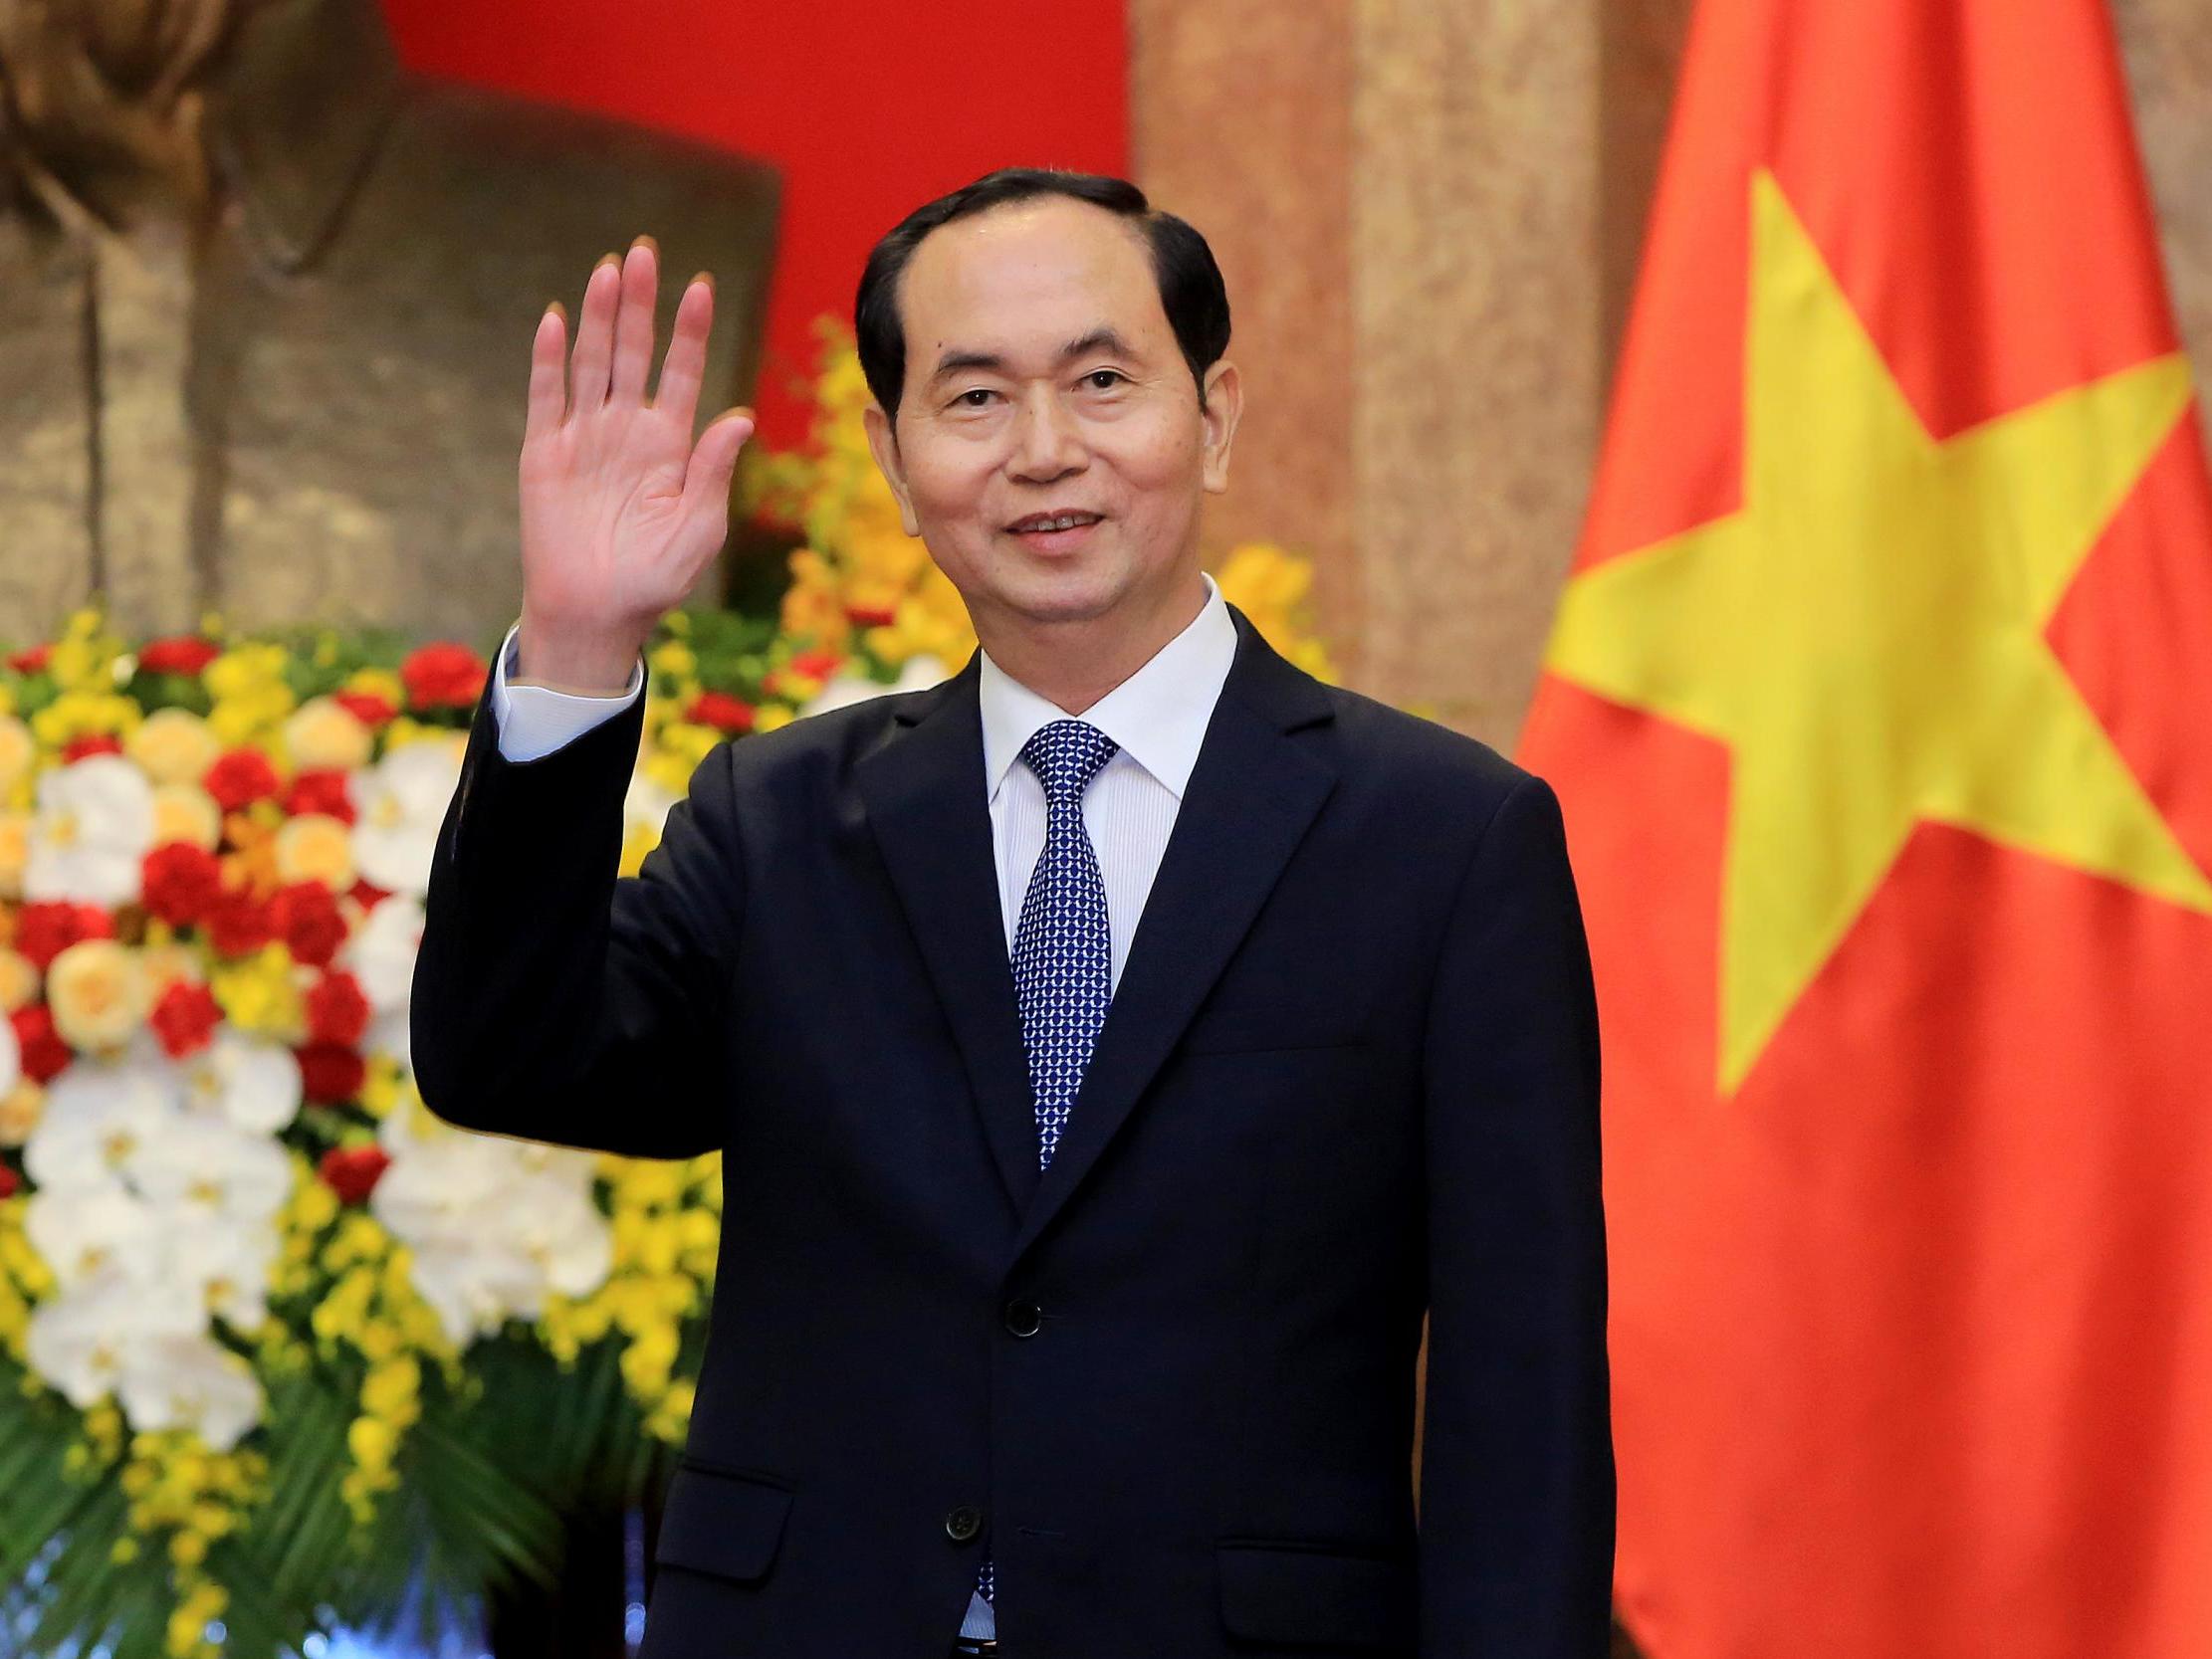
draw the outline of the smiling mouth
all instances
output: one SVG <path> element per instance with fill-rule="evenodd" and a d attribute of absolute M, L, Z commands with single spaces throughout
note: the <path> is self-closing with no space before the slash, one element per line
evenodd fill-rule
<path fill-rule="evenodd" d="M 1103 515 L 1079 511 L 1055 514 L 1034 514 L 1017 520 L 1007 526 L 1009 532 L 1017 534 L 1033 534 L 1057 532 L 1086 527 L 1102 520 Z"/>

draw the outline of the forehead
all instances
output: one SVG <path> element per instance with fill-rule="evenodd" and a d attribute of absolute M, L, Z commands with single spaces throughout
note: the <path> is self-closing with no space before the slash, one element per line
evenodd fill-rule
<path fill-rule="evenodd" d="M 924 371 L 942 348 L 1019 351 L 1025 347 L 1056 348 L 1066 339 L 1104 322 L 1135 344 L 1169 334 L 1148 247 L 1135 225 L 1118 215 L 1069 198 L 1044 197 L 1000 207 L 940 227 L 918 246 L 903 276 L 899 297 L 909 367 Z"/>

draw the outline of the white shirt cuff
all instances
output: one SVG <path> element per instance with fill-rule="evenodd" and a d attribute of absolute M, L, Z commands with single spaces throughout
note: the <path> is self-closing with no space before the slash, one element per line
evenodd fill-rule
<path fill-rule="evenodd" d="M 633 668 L 628 689 L 619 696 L 584 696 L 532 685 L 510 685 L 508 677 L 518 651 L 519 623 L 511 627 L 495 658 L 492 698 L 500 754 L 510 761 L 529 761 L 548 755 L 627 709 L 642 692 L 644 673 L 642 658 Z"/>

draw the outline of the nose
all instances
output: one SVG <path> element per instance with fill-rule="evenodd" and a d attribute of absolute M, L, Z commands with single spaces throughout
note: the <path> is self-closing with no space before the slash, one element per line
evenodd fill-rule
<path fill-rule="evenodd" d="M 1051 391 L 1044 391 L 1023 400 L 1016 414 L 1009 465 L 1012 476 L 1025 482 L 1049 483 L 1084 467 L 1087 453 L 1077 422 Z"/>

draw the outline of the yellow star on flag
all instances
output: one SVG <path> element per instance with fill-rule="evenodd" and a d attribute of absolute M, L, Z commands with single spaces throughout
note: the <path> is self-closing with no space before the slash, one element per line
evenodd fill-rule
<path fill-rule="evenodd" d="M 1742 506 L 1736 514 L 1595 566 L 1566 587 L 1546 666 L 1596 695 L 1656 714 L 1725 744 L 1732 758 L 1720 925 L 1719 1089 L 1732 1094 L 1870 900 L 1917 821 L 1936 821 L 2202 912 L 2212 912 L 2212 886 L 2177 841 L 2045 641 L 2045 630 L 2069 584 L 2189 405 L 2187 362 L 2173 353 L 2081 385 L 1938 442 L 1927 432 L 1771 173 L 1753 178 Z"/>

